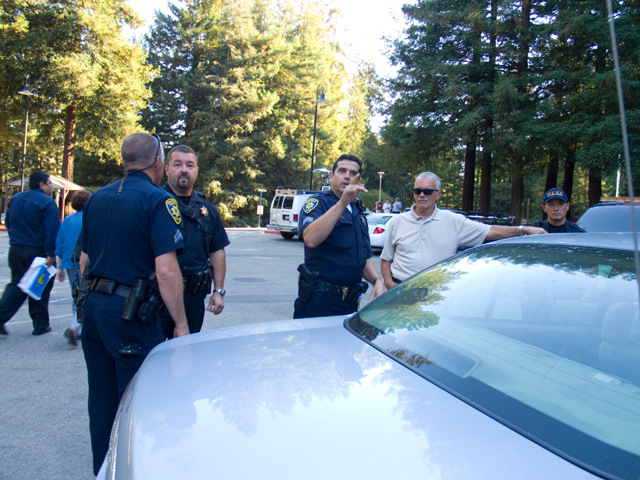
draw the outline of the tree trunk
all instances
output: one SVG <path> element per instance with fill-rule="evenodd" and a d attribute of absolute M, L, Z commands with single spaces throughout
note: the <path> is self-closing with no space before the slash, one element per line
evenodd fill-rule
<path fill-rule="evenodd" d="M 468 212 L 473 210 L 474 192 L 475 171 L 476 157 L 476 141 L 470 140 L 467 144 L 466 149 L 463 185 L 462 206 L 463 211 Z"/>
<path fill-rule="evenodd" d="M 196 121 L 194 117 L 201 99 L 200 90 L 196 85 L 191 85 L 185 95 L 187 110 L 185 116 L 185 130 L 184 137 L 189 138 L 195 128 Z M 192 52 L 193 56 L 190 68 L 190 72 L 194 79 L 198 77 L 194 73 L 198 71 L 200 60 L 200 53 L 198 49 Z"/>
<path fill-rule="evenodd" d="M 557 186 L 558 173 L 559 167 L 559 163 L 558 156 L 554 154 L 550 159 L 547 169 L 546 179 L 545 184 L 545 192 L 548 190 Z"/>
<path fill-rule="evenodd" d="M 65 131 L 63 154 L 62 177 L 70 181 L 73 181 L 74 160 L 74 156 L 76 137 L 76 118 L 77 102 L 74 102 L 66 108 Z"/>
<path fill-rule="evenodd" d="M 562 188 L 566 193 L 570 201 L 572 197 L 573 184 L 575 165 L 575 148 L 576 147 L 572 146 L 567 153 L 565 161 L 563 184 Z"/>
<path fill-rule="evenodd" d="M 483 147 L 482 158 L 482 164 L 481 181 L 479 203 L 479 211 L 485 213 L 491 212 L 491 195 L 492 155 L 489 149 Z"/>
<path fill-rule="evenodd" d="M 488 213 L 492 211 L 491 206 L 492 170 L 492 153 L 490 145 L 493 137 L 493 116 L 487 115 L 485 118 L 485 123 L 484 134 L 482 140 L 482 168 L 480 185 L 479 208 L 480 212 Z M 488 67 L 489 71 L 487 78 L 487 83 L 493 87 L 495 86 L 496 70 L 497 35 L 495 27 L 489 32 L 490 40 L 490 46 Z M 491 0 L 490 3 L 491 12 L 490 17 L 492 26 L 496 26 L 498 11 L 498 0 Z"/>
<path fill-rule="evenodd" d="M 601 175 L 599 167 L 590 167 L 589 170 L 588 201 L 590 206 L 600 202 L 600 200 L 602 193 Z"/>
<path fill-rule="evenodd" d="M 524 156 L 517 151 L 513 151 L 511 158 L 511 179 L 512 183 L 511 194 L 511 203 L 510 216 L 515 217 L 516 224 L 521 224 L 524 212 Z"/>
<path fill-rule="evenodd" d="M 514 150 L 511 157 L 511 170 L 512 180 L 511 203 L 511 216 L 514 216 L 517 223 L 521 222 L 523 217 L 524 203 L 524 155 L 521 151 Z M 518 60 L 516 68 L 516 77 L 523 77 L 528 69 L 528 56 L 530 48 L 530 20 L 532 0 L 522 0 L 522 16 L 518 26 Z M 521 81 L 517 88 L 520 93 L 526 93 L 526 86 Z"/>

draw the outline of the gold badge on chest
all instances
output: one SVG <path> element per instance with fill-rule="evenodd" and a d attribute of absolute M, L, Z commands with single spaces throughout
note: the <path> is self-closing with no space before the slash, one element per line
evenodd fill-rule
<path fill-rule="evenodd" d="M 201 212 L 204 217 L 207 217 L 208 215 L 208 211 L 206 207 L 204 206 L 202 207 L 201 208 Z"/>

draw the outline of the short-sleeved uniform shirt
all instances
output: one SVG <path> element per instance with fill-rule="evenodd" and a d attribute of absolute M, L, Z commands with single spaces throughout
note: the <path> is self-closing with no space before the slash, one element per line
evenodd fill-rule
<path fill-rule="evenodd" d="M 179 197 L 167 183 L 162 188 L 176 199 L 181 213 L 182 221 L 179 226 L 184 238 L 185 246 L 178 258 L 182 274 L 186 276 L 202 272 L 210 267 L 209 254 L 221 250 L 230 244 L 229 240 L 216 207 L 210 202 L 198 191 L 193 191 L 190 197 Z"/>
<path fill-rule="evenodd" d="M 402 281 L 430 266 L 454 254 L 460 246 L 473 246 L 481 244 L 486 237 L 491 227 L 481 223 L 470 220 L 462 215 L 440 209 L 436 206 L 432 215 L 426 219 L 415 213 L 413 208 L 409 211 L 401 214 L 392 220 L 380 258 L 387 261 L 391 261 L 391 272 L 393 277 Z"/>
<path fill-rule="evenodd" d="M 136 171 L 129 173 L 126 177 L 100 189 L 91 196 L 85 204 L 82 231 L 82 251 L 88 254 L 90 261 L 90 277 L 99 277 L 114 280 L 126 286 L 132 286 L 137 278 L 148 278 L 155 268 L 155 258 L 164 254 L 184 247 L 183 238 L 179 226 L 182 221 L 176 200 L 165 191 L 152 183 L 151 179 L 143 172 Z"/>
<path fill-rule="evenodd" d="M 305 264 L 310 271 L 318 272 L 321 280 L 338 285 L 352 285 L 361 281 L 363 272 L 366 262 L 372 255 L 366 218 L 354 203 L 350 203 L 351 211 L 347 208 L 343 212 L 329 236 L 317 248 L 304 247 L 305 257 Z M 329 191 L 321 193 L 308 199 L 303 205 L 298 223 L 299 238 L 303 241 L 304 231 L 311 222 L 321 216 L 340 200 L 333 192 Z"/>
<path fill-rule="evenodd" d="M 549 224 L 548 220 L 545 220 L 540 223 L 540 227 L 547 231 L 549 233 L 586 233 L 586 231 L 574 223 L 566 220 L 562 226 L 554 226 Z"/>

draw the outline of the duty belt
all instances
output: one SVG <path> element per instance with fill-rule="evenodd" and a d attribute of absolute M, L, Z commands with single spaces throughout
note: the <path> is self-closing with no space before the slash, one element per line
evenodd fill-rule
<path fill-rule="evenodd" d="M 116 295 L 121 297 L 128 298 L 131 292 L 131 288 L 121 284 L 113 280 L 108 279 L 104 278 L 96 277 L 91 279 L 88 287 L 88 291 L 94 291 L 105 294 L 110 295 Z"/>
<path fill-rule="evenodd" d="M 183 276 L 183 287 L 186 293 L 193 294 L 201 293 L 206 290 L 208 294 L 211 288 L 212 276 L 211 270 L 210 268 L 205 271 L 190 275 Z"/>
<path fill-rule="evenodd" d="M 358 284 L 345 286 L 339 285 L 334 284 L 320 280 L 318 280 L 317 287 L 317 291 L 318 291 L 338 296 L 341 296 L 344 301 L 351 290 Z"/>

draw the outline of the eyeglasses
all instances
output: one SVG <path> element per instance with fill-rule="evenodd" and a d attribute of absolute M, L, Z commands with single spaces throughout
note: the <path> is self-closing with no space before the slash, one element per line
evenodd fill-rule
<path fill-rule="evenodd" d="M 153 158 L 154 158 L 154 162 L 155 164 L 155 160 L 158 156 L 160 152 L 161 144 L 161 142 L 159 136 L 156 134 L 151 134 L 152 136 L 156 138 L 158 143 L 157 146 L 156 152 Z"/>
<path fill-rule="evenodd" d="M 427 196 L 429 196 L 435 192 L 437 192 L 440 190 L 436 189 L 427 189 L 413 188 L 412 190 L 414 194 L 419 195 L 422 193 L 423 193 Z"/>

